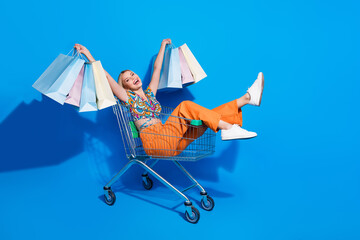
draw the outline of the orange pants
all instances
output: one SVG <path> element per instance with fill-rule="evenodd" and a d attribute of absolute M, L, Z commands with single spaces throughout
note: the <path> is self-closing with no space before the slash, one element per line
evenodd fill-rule
<path fill-rule="evenodd" d="M 140 136 L 145 151 L 149 156 L 166 157 L 174 156 L 179 154 L 193 141 L 200 136 L 209 128 L 216 132 L 218 131 L 218 126 L 220 119 L 231 124 L 237 124 L 242 126 L 242 111 L 238 108 L 236 100 L 232 101 L 210 110 L 190 101 L 183 101 L 175 108 L 171 115 L 164 124 L 158 123 L 145 128 L 144 130 L 140 131 Z M 188 121 L 176 117 L 198 120 L 202 120 L 205 126 L 197 127 L 192 127 Z"/>

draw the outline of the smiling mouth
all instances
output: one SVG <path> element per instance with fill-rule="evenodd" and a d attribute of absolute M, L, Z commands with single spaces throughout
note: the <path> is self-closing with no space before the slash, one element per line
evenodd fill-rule
<path fill-rule="evenodd" d="M 139 82 L 139 80 L 136 80 L 134 83 L 134 85 L 138 84 Z"/>

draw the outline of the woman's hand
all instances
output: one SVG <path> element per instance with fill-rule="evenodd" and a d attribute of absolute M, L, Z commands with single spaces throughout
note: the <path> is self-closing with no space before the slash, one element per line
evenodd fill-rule
<path fill-rule="evenodd" d="M 80 53 L 81 53 L 85 55 L 90 53 L 88 49 L 84 46 L 80 44 L 75 44 L 74 48 Z"/>
<path fill-rule="evenodd" d="M 90 51 L 84 46 L 80 44 L 75 44 L 74 47 L 79 53 L 83 54 L 87 57 L 90 62 L 96 61 L 95 60 L 90 53 Z"/>
<path fill-rule="evenodd" d="M 161 44 L 161 46 L 155 61 L 154 63 L 152 76 L 149 85 L 150 88 L 154 94 L 155 96 L 157 91 L 159 83 L 160 75 L 161 70 L 164 56 L 165 49 L 167 44 L 172 44 L 171 39 L 164 39 Z"/>
<path fill-rule="evenodd" d="M 164 46 L 168 45 L 166 44 L 171 44 L 171 39 L 169 38 L 170 39 L 165 39 L 163 40 L 161 45 Z"/>

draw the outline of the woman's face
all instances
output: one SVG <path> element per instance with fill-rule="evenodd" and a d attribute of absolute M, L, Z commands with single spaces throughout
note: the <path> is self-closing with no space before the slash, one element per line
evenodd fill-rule
<path fill-rule="evenodd" d="M 121 79 L 123 86 L 125 89 L 136 90 L 140 89 L 142 87 L 142 83 L 141 80 L 138 75 L 134 73 L 135 72 L 129 70 L 129 71 L 124 72 L 121 77 Z"/>

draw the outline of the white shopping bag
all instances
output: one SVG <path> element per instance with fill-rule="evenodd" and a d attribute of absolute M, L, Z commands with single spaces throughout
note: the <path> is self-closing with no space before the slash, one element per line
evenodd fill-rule
<path fill-rule="evenodd" d="M 193 76 L 195 83 L 198 82 L 204 78 L 208 76 L 206 74 L 204 71 L 186 44 L 185 44 L 180 47 L 183 53 L 187 63 Z"/>
<path fill-rule="evenodd" d="M 99 110 L 116 104 L 116 101 L 114 97 L 113 93 L 106 77 L 106 75 L 100 61 L 92 62 L 96 90 L 97 106 Z"/>

